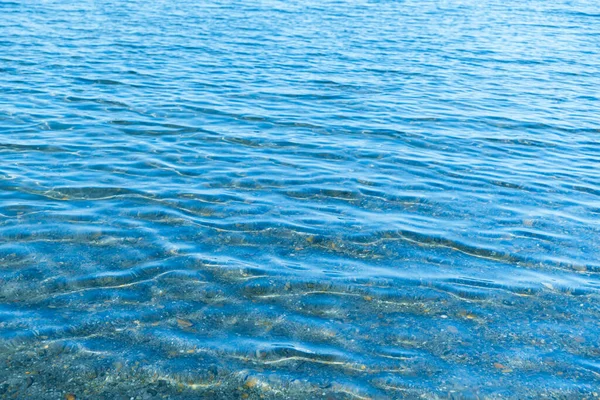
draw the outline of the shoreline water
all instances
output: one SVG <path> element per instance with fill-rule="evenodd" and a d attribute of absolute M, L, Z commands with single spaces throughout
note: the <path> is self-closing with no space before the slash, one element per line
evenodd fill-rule
<path fill-rule="evenodd" d="M 59 399 L 71 394 L 78 399 L 245 398 L 254 399 L 479 398 L 502 399 L 599 397 L 600 270 L 600 140 L 600 55 L 598 14 L 590 2 L 527 0 L 515 5 L 497 0 L 421 1 L 403 0 L 221 2 L 81 0 L 70 4 L 56 0 L 31 0 L 0 3 L 0 259 L 0 399 Z"/>

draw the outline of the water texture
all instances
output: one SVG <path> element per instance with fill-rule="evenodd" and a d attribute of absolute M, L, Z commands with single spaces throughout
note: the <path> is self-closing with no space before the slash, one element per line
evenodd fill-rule
<path fill-rule="evenodd" d="M 231 1 L 1 0 L 0 5 L 0 398 L 59 399 L 72 392 L 78 399 L 155 398 L 345 399 L 430 398 L 592 398 L 600 395 L 600 7 L 593 1 L 542 0 L 372 1 Z"/>

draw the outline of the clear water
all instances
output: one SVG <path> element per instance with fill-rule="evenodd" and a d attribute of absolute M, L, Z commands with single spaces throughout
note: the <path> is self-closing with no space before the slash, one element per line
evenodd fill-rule
<path fill-rule="evenodd" d="M 69 391 L 79 399 L 148 398 L 480 398 L 591 397 L 600 390 L 600 7 L 593 1 L 564 0 L 350 1 L 205 1 L 27 0 L 0 2 L 0 360 L 0 398 L 58 399 Z"/>

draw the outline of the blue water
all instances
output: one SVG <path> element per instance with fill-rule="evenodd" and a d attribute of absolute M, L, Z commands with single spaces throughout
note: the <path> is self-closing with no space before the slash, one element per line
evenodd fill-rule
<path fill-rule="evenodd" d="M 26 0 L 0 2 L 0 398 L 58 399 L 71 392 L 79 399 L 154 398 L 346 399 L 423 398 L 581 398 L 600 394 L 600 6 L 585 0 L 331 1 L 204 1 Z"/>

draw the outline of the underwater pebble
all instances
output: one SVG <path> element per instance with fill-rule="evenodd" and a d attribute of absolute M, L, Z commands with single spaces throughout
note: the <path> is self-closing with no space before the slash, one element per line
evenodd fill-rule
<path fill-rule="evenodd" d="M 247 388 L 251 388 L 255 387 L 258 383 L 258 380 L 254 378 L 249 378 L 245 383 L 245 387 Z"/>
<path fill-rule="evenodd" d="M 584 343 L 586 341 L 584 337 L 580 336 L 576 336 L 572 339 L 576 342 L 579 343 Z"/>
<path fill-rule="evenodd" d="M 184 328 L 188 328 L 194 325 L 193 324 L 193 323 L 188 320 L 182 319 L 177 319 L 177 322 L 180 327 Z"/>

